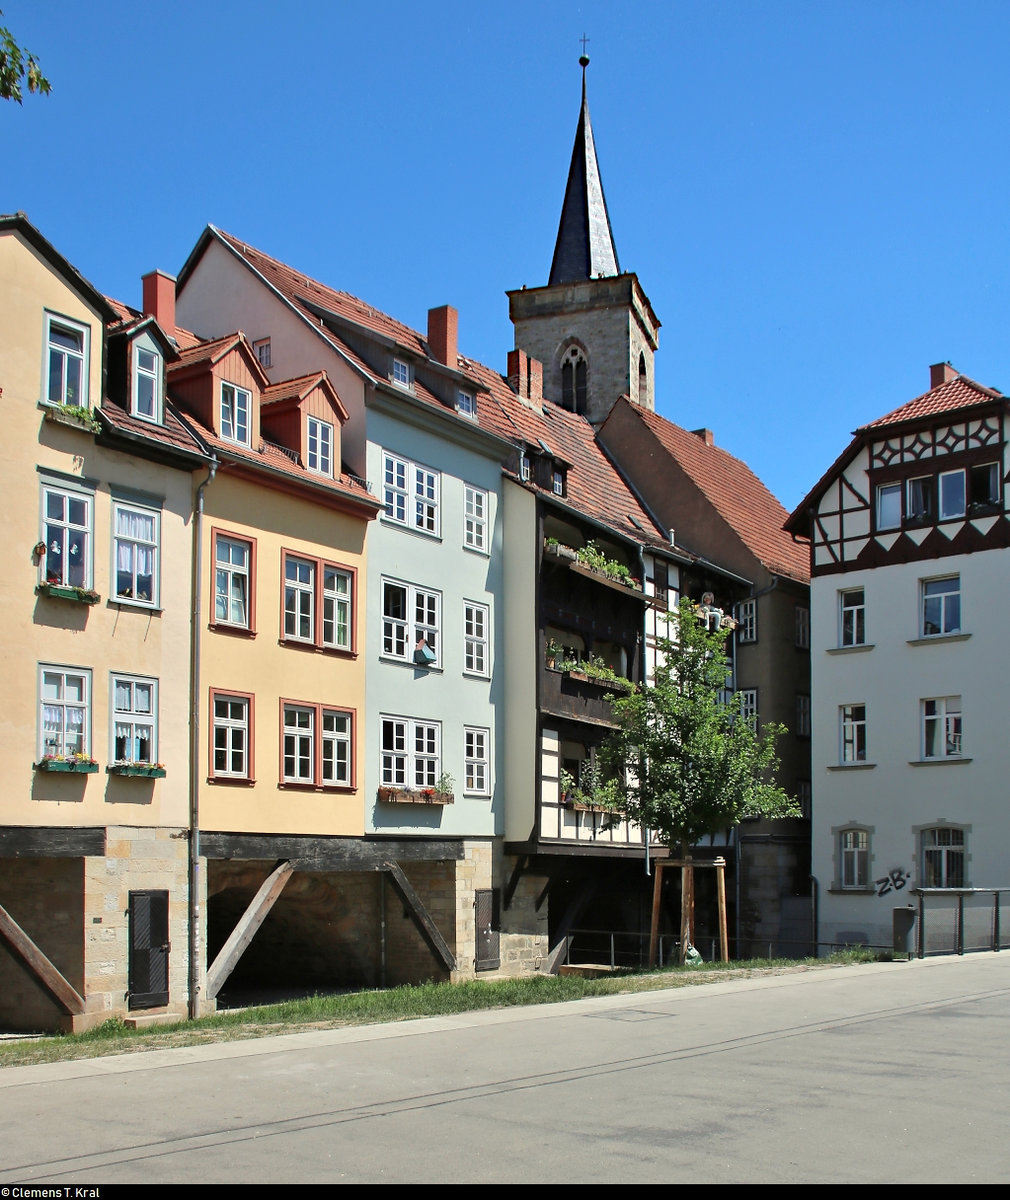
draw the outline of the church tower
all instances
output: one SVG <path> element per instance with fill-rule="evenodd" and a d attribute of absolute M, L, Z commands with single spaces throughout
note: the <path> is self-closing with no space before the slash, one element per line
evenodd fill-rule
<path fill-rule="evenodd" d="M 584 54 L 579 60 L 582 67 L 582 101 L 548 286 L 508 292 L 516 348 L 544 363 L 544 396 L 600 425 L 621 394 L 654 412 L 654 354 L 658 346 L 659 323 L 635 273 L 620 270 L 596 154 L 586 94 L 586 68 L 590 60 Z"/>

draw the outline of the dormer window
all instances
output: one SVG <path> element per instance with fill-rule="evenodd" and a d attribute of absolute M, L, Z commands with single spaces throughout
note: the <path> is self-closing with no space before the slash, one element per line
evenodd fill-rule
<path fill-rule="evenodd" d="M 392 378 L 394 383 L 399 386 L 406 388 L 410 388 L 410 369 L 408 363 L 398 358 L 394 358 L 392 368 Z"/>
<path fill-rule="evenodd" d="M 250 445 L 250 422 L 251 392 L 229 383 L 222 383 L 221 390 L 220 427 L 221 435 L 224 439 L 244 445 Z"/>
<path fill-rule="evenodd" d="M 46 314 L 46 399 L 51 404 L 65 406 L 88 407 L 88 361 L 90 329 L 86 326 L 62 317 Z"/>
<path fill-rule="evenodd" d="M 525 452 L 521 452 L 519 459 L 519 473 L 520 479 L 524 482 L 529 482 L 531 477 L 531 465 L 529 456 Z"/>
<path fill-rule="evenodd" d="M 457 398 L 456 409 L 459 414 L 474 419 L 477 417 L 477 409 L 475 396 L 468 392 L 460 389 L 457 393 Z"/>
<path fill-rule="evenodd" d="M 157 423 L 161 422 L 161 394 L 162 360 L 159 354 L 136 344 L 133 355 L 132 407 L 132 415 Z"/>
<path fill-rule="evenodd" d="M 555 468 L 552 472 L 552 492 L 559 497 L 564 495 L 565 489 L 565 476 L 562 470 Z"/>
<path fill-rule="evenodd" d="M 271 342 L 270 338 L 265 338 L 253 342 L 253 349 L 262 368 L 269 369 L 272 365 L 272 359 Z"/>
<path fill-rule="evenodd" d="M 310 416 L 307 420 L 307 446 L 306 465 L 310 471 L 329 476 L 333 475 L 333 425 Z"/>

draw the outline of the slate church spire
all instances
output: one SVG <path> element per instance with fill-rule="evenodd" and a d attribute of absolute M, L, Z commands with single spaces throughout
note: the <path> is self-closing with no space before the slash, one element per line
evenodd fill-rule
<path fill-rule="evenodd" d="M 586 88 L 586 69 L 590 59 L 584 53 L 579 60 L 582 67 L 582 95 L 580 112 L 549 281 L 549 286 L 606 276 L 615 276 L 621 274 L 601 179 L 589 113 Z"/>

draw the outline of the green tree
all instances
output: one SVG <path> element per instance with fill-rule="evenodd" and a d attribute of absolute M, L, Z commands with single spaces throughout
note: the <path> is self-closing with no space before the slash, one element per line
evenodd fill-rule
<path fill-rule="evenodd" d="M 22 104 L 22 86 L 26 82 L 29 93 L 49 94 L 51 86 L 47 78 L 42 74 L 35 56 L 24 49 L 18 44 L 7 27 L 0 23 L 0 99 L 17 101 Z M 0 18 L 4 14 L 0 11 Z"/>
<path fill-rule="evenodd" d="M 758 732 L 753 721 L 742 713 L 740 695 L 727 696 L 728 663 L 725 644 L 729 629 L 711 633 L 694 603 L 682 599 L 678 612 L 670 614 L 670 627 L 676 639 L 660 639 L 660 664 L 653 684 L 626 695 L 614 695 L 610 700 L 617 727 L 609 734 L 600 751 L 607 770 L 616 781 L 620 809 L 662 843 L 687 858 L 690 847 L 702 837 L 733 826 L 746 817 L 795 815 L 798 808 L 774 780 L 780 764 L 774 746 L 785 727 L 768 723 Z"/>

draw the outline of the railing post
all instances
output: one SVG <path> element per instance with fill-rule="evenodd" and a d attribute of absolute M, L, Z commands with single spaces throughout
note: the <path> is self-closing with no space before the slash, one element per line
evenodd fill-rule
<path fill-rule="evenodd" d="M 998 889 L 994 889 L 993 939 L 993 948 L 994 952 L 1000 952 L 1000 893 Z"/>
<path fill-rule="evenodd" d="M 918 899 L 918 958 L 923 960 L 925 953 L 926 936 L 925 927 L 925 896 L 920 892 Z"/>
<path fill-rule="evenodd" d="M 963 956 L 964 952 L 964 893 L 959 893 L 958 898 L 957 923 L 957 952 L 959 956 Z"/>
<path fill-rule="evenodd" d="M 611 930 L 610 937 L 610 965 L 612 971 L 615 966 L 615 951 L 614 934 Z"/>

